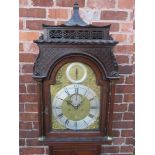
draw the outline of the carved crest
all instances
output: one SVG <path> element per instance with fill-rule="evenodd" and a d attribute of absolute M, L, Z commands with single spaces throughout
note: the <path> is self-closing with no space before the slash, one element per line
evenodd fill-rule
<path fill-rule="evenodd" d="M 79 14 L 79 7 L 77 2 L 75 2 L 73 10 L 73 14 L 70 20 L 65 23 L 65 24 L 58 26 L 43 25 L 44 32 L 39 39 L 34 41 L 34 42 L 38 44 L 40 52 L 34 66 L 33 75 L 33 77 L 38 79 L 42 79 L 47 77 L 50 69 L 59 59 L 68 55 L 72 55 L 76 54 L 83 55 L 87 56 L 98 62 L 98 63 L 102 68 L 105 72 L 106 78 L 112 79 L 119 78 L 118 67 L 118 65 L 116 61 L 112 50 L 113 48 L 118 42 L 114 40 L 113 39 L 109 33 L 110 29 L 110 25 L 104 26 L 95 26 L 86 24 L 81 18 Z"/>

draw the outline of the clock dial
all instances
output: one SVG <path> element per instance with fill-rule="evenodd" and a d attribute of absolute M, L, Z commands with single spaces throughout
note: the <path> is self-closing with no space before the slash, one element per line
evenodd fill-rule
<path fill-rule="evenodd" d="M 87 71 L 85 66 L 81 63 L 74 63 L 70 64 L 67 68 L 66 73 L 66 75 L 69 81 L 71 81 L 73 83 L 80 83 L 84 81 L 86 79 L 87 75 Z"/>
<path fill-rule="evenodd" d="M 100 122 L 99 123 L 100 111 L 100 88 L 101 87 L 96 84 L 96 77 L 92 69 L 87 65 L 83 63 L 77 62 L 73 62 L 75 63 L 68 63 L 61 67 L 57 73 L 56 80 L 56 84 L 50 86 L 51 97 L 52 121 L 52 130 L 90 130 L 90 129 L 94 130 L 98 130 Z"/>
<path fill-rule="evenodd" d="M 71 84 L 73 85 L 66 86 L 66 87 L 61 89 L 56 95 L 53 101 L 52 110 L 53 108 L 53 114 L 55 118 L 60 124 L 69 129 L 77 130 L 78 129 L 84 129 L 88 127 L 92 124 L 98 119 L 99 113 L 99 101 L 97 97 L 96 96 L 95 92 L 91 89 L 83 85 L 78 85 Z M 77 90 L 78 87 L 78 92 Z"/>

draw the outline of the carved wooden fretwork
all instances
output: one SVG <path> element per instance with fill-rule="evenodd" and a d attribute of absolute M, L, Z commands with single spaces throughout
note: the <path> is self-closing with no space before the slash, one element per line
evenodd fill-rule
<path fill-rule="evenodd" d="M 102 27 L 93 26 L 79 27 L 75 27 L 59 26 L 57 27 L 53 26 L 43 25 L 44 29 L 44 35 L 43 35 L 38 39 L 40 40 L 35 40 L 35 43 L 47 43 L 45 42 L 54 43 L 60 43 L 77 44 L 81 44 L 79 43 L 86 44 L 108 44 L 115 45 L 119 42 L 113 40 L 113 38 L 109 35 L 110 25 L 109 25 Z"/>
<path fill-rule="evenodd" d="M 48 74 L 50 69 L 52 69 L 58 60 L 60 60 L 60 59 L 70 55 L 77 55 L 86 56 L 97 62 L 102 68 L 105 71 L 107 79 L 108 78 L 117 78 L 119 77 L 118 70 L 118 66 L 116 62 L 115 58 L 111 49 L 111 47 L 99 48 L 68 48 L 63 46 L 58 47 L 48 44 L 41 44 L 39 45 L 40 51 L 40 53 L 35 63 L 34 68 L 34 77 L 37 78 L 43 78 L 47 77 Z"/>

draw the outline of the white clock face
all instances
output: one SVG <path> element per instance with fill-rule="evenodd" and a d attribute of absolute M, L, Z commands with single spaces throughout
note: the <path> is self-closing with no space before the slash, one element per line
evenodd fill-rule
<path fill-rule="evenodd" d="M 59 90 L 53 100 L 52 108 L 53 114 L 53 115 L 58 122 L 66 128 L 74 130 L 83 129 L 85 129 L 95 122 L 98 119 L 99 115 L 99 108 L 100 110 L 99 100 L 96 94 L 93 90 L 86 86 L 79 84 L 71 84 Z"/>

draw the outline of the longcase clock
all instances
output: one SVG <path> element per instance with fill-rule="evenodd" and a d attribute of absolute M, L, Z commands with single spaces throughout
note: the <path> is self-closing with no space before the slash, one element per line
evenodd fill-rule
<path fill-rule="evenodd" d="M 118 66 L 113 53 L 113 48 L 118 42 L 113 40 L 113 38 L 109 35 L 110 25 L 98 27 L 86 24 L 79 15 L 79 9 L 78 4 L 76 1 L 74 5 L 73 15 L 70 20 L 65 23 L 64 25 L 56 26 L 43 25 L 44 32 L 39 39 L 34 41 L 39 46 L 39 54 L 34 65 L 33 78 L 38 82 L 39 128 L 39 136 L 38 140 L 44 145 L 49 145 L 49 155 L 101 155 L 101 145 L 112 143 L 112 123 L 113 107 L 115 92 L 115 81 L 119 79 Z"/>

